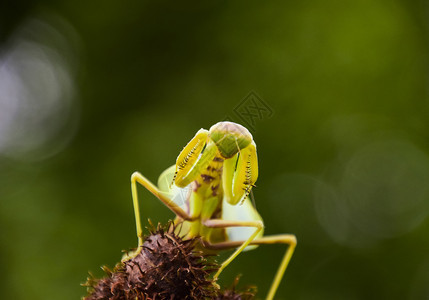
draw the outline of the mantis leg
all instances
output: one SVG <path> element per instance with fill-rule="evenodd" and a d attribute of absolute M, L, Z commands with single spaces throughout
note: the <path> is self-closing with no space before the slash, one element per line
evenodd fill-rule
<path fill-rule="evenodd" d="M 143 186 L 159 199 L 162 203 L 175 213 L 176 215 L 185 220 L 193 220 L 193 218 L 173 201 L 166 196 L 152 183 L 146 178 L 138 172 L 134 172 L 131 177 L 131 186 L 133 202 L 135 216 L 136 220 L 136 224 L 138 240 L 138 252 L 143 244 L 143 234 L 140 217 L 138 197 L 137 190 L 137 182 Z"/>
<path fill-rule="evenodd" d="M 279 267 L 272 283 L 268 294 L 266 300 L 272 300 L 275 294 L 282 279 L 286 269 L 290 261 L 297 243 L 295 235 L 287 234 L 283 234 L 281 235 L 276 235 L 264 237 L 257 239 L 253 240 L 248 244 L 252 245 L 273 244 L 285 244 L 289 245 L 284 255 L 281 263 Z M 219 250 L 235 248 L 243 244 L 248 241 L 227 241 L 229 242 L 214 243 L 216 244 L 205 243 L 204 245 L 206 248 Z"/>
<path fill-rule="evenodd" d="M 216 273 L 213 278 L 216 281 L 220 274 L 239 254 L 254 240 L 258 233 L 262 230 L 263 226 L 263 222 L 258 220 L 259 221 L 243 221 L 233 220 L 211 219 L 203 221 L 203 225 L 210 228 L 215 228 L 238 227 L 255 227 L 255 231 L 247 240 L 240 242 L 242 243 L 236 246 L 239 246 L 233 254 L 226 260 L 222 263 L 219 269 Z"/>

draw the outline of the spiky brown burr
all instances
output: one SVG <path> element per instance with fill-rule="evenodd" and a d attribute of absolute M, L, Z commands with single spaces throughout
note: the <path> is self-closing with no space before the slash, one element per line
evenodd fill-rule
<path fill-rule="evenodd" d="M 234 288 L 228 291 L 221 292 L 216 287 L 211 277 L 212 273 L 217 269 L 216 265 L 201 252 L 195 250 L 198 238 L 183 240 L 175 233 L 176 229 L 171 222 L 165 231 L 160 225 L 150 230 L 150 235 L 146 237 L 140 253 L 133 258 L 117 265 L 112 272 L 106 267 L 102 267 L 108 276 L 98 280 L 90 277 L 85 285 L 88 289 L 89 295 L 83 300 L 115 300 L 142 299 L 146 300 L 179 299 L 231 299 L 238 300 L 251 299 L 248 292 L 241 293 L 235 292 Z"/>

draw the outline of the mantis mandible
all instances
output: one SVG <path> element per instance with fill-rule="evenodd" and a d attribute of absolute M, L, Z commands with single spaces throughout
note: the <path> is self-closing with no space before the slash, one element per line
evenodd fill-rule
<path fill-rule="evenodd" d="M 188 144 L 183 149 L 176 160 L 176 164 L 164 171 L 159 178 L 158 187 L 138 172 L 134 172 L 131 177 L 131 186 L 138 240 L 138 247 L 135 253 L 127 256 L 122 260 L 128 260 L 139 253 L 143 244 L 143 235 L 140 217 L 137 189 L 137 184 L 141 184 L 176 214 L 176 223 L 183 222 L 181 233 L 185 232 L 183 238 L 201 237 L 203 249 L 207 251 L 217 251 L 229 249 L 236 249 L 229 258 L 224 261 L 213 278 L 215 282 L 223 270 L 244 250 L 249 250 L 263 244 L 284 244 L 288 246 L 270 288 L 266 299 L 273 299 L 294 251 L 296 244 L 296 236 L 289 234 L 283 234 L 263 237 L 263 220 L 251 202 L 248 196 L 258 177 L 258 167 L 256 145 L 250 132 L 244 126 L 231 122 L 219 122 L 211 127 L 210 130 L 200 129 Z"/>

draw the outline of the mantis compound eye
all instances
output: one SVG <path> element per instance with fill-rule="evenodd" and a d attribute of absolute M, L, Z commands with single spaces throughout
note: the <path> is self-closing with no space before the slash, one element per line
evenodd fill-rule
<path fill-rule="evenodd" d="M 211 138 L 215 143 L 219 151 L 224 158 L 229 158 L 233 157 L 236 153 L 245 148 L 252 142 L 253 138 L 250 132 L 244 127 L 236 123 L 230 122 L 218 122 L 210 128 L 209 133 Z"/>

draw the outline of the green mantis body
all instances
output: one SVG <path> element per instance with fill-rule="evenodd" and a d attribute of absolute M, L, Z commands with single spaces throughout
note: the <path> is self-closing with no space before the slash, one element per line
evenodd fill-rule
<path fill-rule="evenodd" d="M 230 257 L 222 263 L 214 278 L 216 280 L 225 267 L 232 261 L 244 250 L 249 250 L 261 244 L 289 244 L 266 299 L 273 299 L 296 245 L 296 239 L 294 235 L 285 234 L 263 237 L 263 220 L 250 201 L 248 196 L 258 177 L 258 168 L 256 146 L 249 131 L 241 125 L 230 122 L 219 122 L 211 127 L 209 131 L 201 129 L 179 154 L 175 165 L 169 168 L 161 174 L 157 187 L 142 175 L 136 172 L 131 176 L 131 184 L 139 247 L 134 255 L 139 254 L 143 241 L 137 193 L 137 182 L 144 186 L 176 214 L 176 223 L 183 222 L 184 238 L 201 237 L 203 247 L 209 251 L 217 251 L 237 248 Z M 128 259 L 133 256 L 129 256 L 123 259 Z"/>

